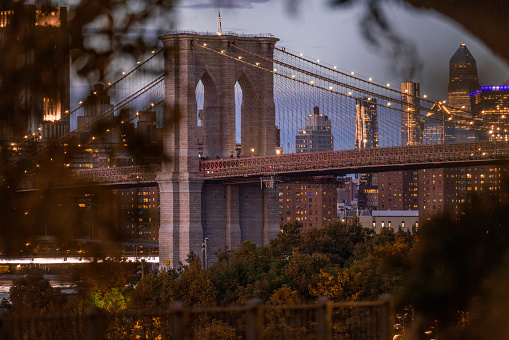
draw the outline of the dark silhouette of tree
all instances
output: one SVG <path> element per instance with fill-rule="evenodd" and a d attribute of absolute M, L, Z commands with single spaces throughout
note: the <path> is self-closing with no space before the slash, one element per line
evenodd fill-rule
<path fill-rule="evenodd" d="M 64 297 L 60 291 L 60 289 L 51 287 L 50 282 L 44 278 L 42 270 L 33 269 L 26 274 L 14 280 L 13 281 L 10 291 L 10 298 L 12 305 L 12 312 L 18 314 L 26 314 L 39 313 L 58 310 L 62 308 L 65 301 Z"/>
<path fill-rule="evenodd" d="M 509 253 L 509 230 L 507 222 L 509 218 L 509 206 L 505 199 L 474 196 L 463 206 L 460 218 L 447 215 L 437 217 L 420 229 L 419 242 L 413 262 L 403 285 L 400 302 L 402 306 L 411 304 L 423 318 L 417 326 L 431 324 L 437 319 L 443 332 L 452 331 L 446 338 L 476 338 L 471 328 L 457 329 L 459 312 L 470 313 L 473 329 L 480 330 L 489 320 L 486 313 L 479 313 L 479 309 L 486 309 L 493 301 L 494 294 L 501 294 L 493 287 L 497 276 L 505 278 L 507 274 L 506 260 Z M 491 307 L 502 307 L 497 304 L 492 304 Z M 502 188 L 505 193 L 508 188 Z"/>

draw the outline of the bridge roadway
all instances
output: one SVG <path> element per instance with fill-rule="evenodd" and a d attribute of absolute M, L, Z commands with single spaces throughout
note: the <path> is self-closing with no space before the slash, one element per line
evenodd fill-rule
<path fill-rule="evenodd" d="M 200 161 L 200 170 L 203 174 L 205 181 L 215 181 L 219 180 L 236 182 L 259 180 L 260 177 L 282 176 L 289 177 L 296 177 L 308 175 L 341 175 L 362 172 L 379 172 L 397 170 L 463 166 L 489 164 L 500 164 L 509 162 L 509 142 L 469 142 L 465 143 L 454 143 L 412 146 L 404 146 L 349 150 L 325 152 L 266 156 L 245 157 Z M 125 167 L 86 169 L 73 172 L 73 182 L 64 184 L 60 188 L 83 187 L 84 183 L 92 185 L 101 185 L 109 187 L 148 186 L 157 186 L 157 175 L 162 170 L 160 165 Z M 19 190 L 32 190 L 37 187 L 35 176 L 27 176 Z"/>
<path fill-rule="evenodd" d="M 212 180 L 270 176 L 292 176 L 333 174 L 337 175 L 362 172 L 389 171 L 399 169 L 414 169 L 463 166 L 487 164 L 497 164 L 509 162 L 509 142 L 469 142 L 465 143 L 454 143 L 412 146 L 401 146 L 312 153 L 292 154 L 285 154 L 273 156 L 251 157 L 202 161 L 199 165 L 205 180 Z"/>

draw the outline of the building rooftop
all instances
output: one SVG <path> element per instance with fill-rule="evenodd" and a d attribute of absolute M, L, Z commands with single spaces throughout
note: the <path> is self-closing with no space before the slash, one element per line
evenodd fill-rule
<path fill-rule="evenodd" d="M 372 216 L 375 217 L 418 217 L 419 215 L 419 211 L 417 210 L 376 210 L 372 211 Z"/>
<path fill-rule="evenodd" d="M 460 46 L 451 58 L 450 62 L 458 64 L 465 64 L 470 63 L 475 65 L 476 62 L 474 58 L 464 43 L 460 45 Z"/>

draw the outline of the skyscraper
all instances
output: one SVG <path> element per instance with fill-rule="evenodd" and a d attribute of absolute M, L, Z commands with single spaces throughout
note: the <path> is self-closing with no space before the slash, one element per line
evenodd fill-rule
<path fill-rule="evenodd" d="M 419 107 L 420 103 L 419 83 L 405 82 L 401 84 L 402 102 L 407 103 L 402 105 L 401 123 L 402 145 L 420 145 L 422 142 L 422 126 Z"/>
<path fill-rule="evenodd" d="M 296 153 L 316 152 L 325 151 L 333 151 L 333 138 L 331 128 L 331 122 L 326 115 L 321 115 L 319 112 L 319 107 L 315 106 L 312 114 L 305 117 L 306 125 L 306 129 L 299 131 L 296 136 Z"/>
<path fill-rule="evenodd" d="M 378 124 L 377 109 L 376 98 L 364 97 L 363 100 L 359 99 L 356 100 L 356 114 L 355 133 L 356 137 L 355 144 L 355 149 L 361 149 L 374 147 L 378 147 Z"/>
<path fill-rule="evenodd" d="M 356 141 L 355 148 L 360 149 L 378 147 L 378 120 L 376 98 L 366 97 L 362 99 L 356 99 L 356 120 L 355 131 Z M 378 206 L 378 198 L 377 175 L 376 173 L 359 173 L 358 205 L 359 209 L 376 209 Z"/>
<path fill-rule="evenodd" d="M 506 128 L 509 121 L 509 84 L 504 85 L 496 86 L 482 86 L 481 89 L 470 94 L 473 102 L 472 110 L 477 116 L 482 118 L 483 122 L 489 124 L 490 129 L 487 133 L 487 139 L 491 141 L 509 141 L 509 130 Z"/>
<path fill-rule="evenodd" d="M 69 120 L 59 121 L 69 109 L 70 73 L 70 65 L 69 42 L 67 28 L 67 9 L 63 7 L 57 7 L 46 9 L 40 9 L 33 5 L 15 5 L 11 10 L 0 11 L 0 54 L 2 61 L 0 68 L 0 84 L 2 91 L 0 116 L 2 121 L 1 136 L 7 142 L 17 139 L 25 134 L 40 133 L 42 137 L 57 137 L 69 133 Z"/>
<path fill-rule="evenodd" d="M 465 116 L 471 116 L 472 104 L 470 94 L 480 89 L 477 72 L 476 61 L 464 43 L 463 42 L 451 58 L 449 64 L 448 105 L 452 114 L 457 114 Z M 466 126 L 457 126 L 455 129 L 455 142 L 475 141 L 476 137 L 473 130 Z"/>

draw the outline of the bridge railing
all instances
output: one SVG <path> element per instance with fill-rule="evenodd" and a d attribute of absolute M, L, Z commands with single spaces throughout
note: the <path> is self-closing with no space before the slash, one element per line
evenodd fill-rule
<path fill-rule="evenodd" d="M 364 168 L 400 165 L 413 165 L 440 164 L 495 160 L 509 160 L 509 142 L 469 142 L 465 143 L 456 143 L 410 146 L 389 147 L 313 153 L 287 154 L 272 156 L 234 158 L 218 160 L 204 161 L 200 162 L 200 169 L 204 174 L 205 179 L 258 176 L 268 176 L 294 173 L 299 172 L 303 173 L 324 170 L 360 170 Z"/>
<path fill-rule="evenodd" d="M 157 174 L 161 171 L 161 165 L 146 165 L 142 166 L 136 166 L 86 169 L 73 170 L 70 177 L 58 179 L 53 184 L 57 187 L 64 187 L 87 184 L 93 185 L 96 184 L 125 184 L 134 183 L 138 184 L 151 183 L 155 183 Z M 39 187 L 37 181 L 38 179 L 37 174 L 27 174 L 22 177 L 22 180 L 19 185 L 18 190 L 31 190 Z"/>
<path fill-rule="evenodd" d="M 174 303 L 170 309 L 158 310 L 140 310 L 109 313 L 94 307 L 88 307 L 82 315 L 69 313 L 19 316 L 6 314 L 0 316 L 0 339 L 83 339 L 87 340 L 98 339 L 181 339 L 204 338 L 220 331 L 223 336 L 229 335 L 246 339 L 330 339 L 335 338 L 391 340 L 391 317 L 393 313 L 391 299 L 368 302 L 334 303 L 326 298 L 320 298 L 316 303 L 295 305 L 264 305 L 254 298 L 244 305 L 224 307 L 190 308 L 181 302 Z"/>

